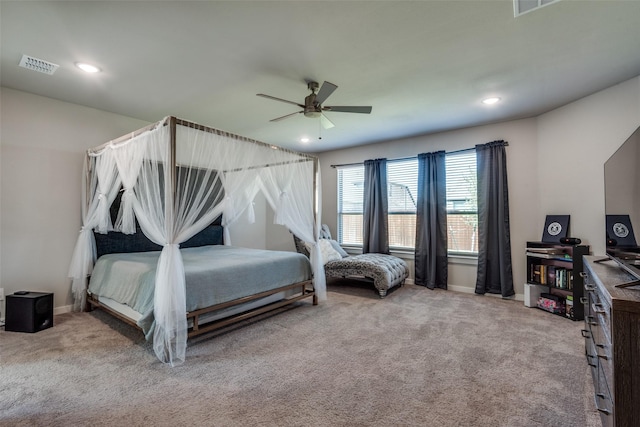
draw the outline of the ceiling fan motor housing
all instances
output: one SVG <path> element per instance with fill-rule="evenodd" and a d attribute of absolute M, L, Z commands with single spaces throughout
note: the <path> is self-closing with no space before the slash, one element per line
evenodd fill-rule
<path fill-rule="evenodd" d="M 318 87 L 318 84 L 314 82 L 309 82 L 308 86 L 312 93 L 306 97 L 305 96 L 305 101 L 304 116 L 313 118 L 320 117 L 322 113 L 322 107 L 316 101 L 316 95 L 315 91 Z"/>

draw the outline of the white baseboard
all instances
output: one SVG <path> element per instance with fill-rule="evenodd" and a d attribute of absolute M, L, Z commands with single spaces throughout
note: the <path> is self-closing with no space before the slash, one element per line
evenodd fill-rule
<path fill-rule="evenodd" d="M 73 306 L 71 305 L 66 305 L 68 306 L 55 307 L 54 310 L 54 315 L 57 315 L 67 313 L 73 311 Z"/>

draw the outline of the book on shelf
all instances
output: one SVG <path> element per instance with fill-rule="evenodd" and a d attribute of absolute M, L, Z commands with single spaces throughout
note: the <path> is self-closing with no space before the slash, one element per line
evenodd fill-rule
<path fill-rule="evenodd" d="M 566 268 L 552 265 L 536 264 L 532 264 L 529 275 L 529 279 L 531 283 L 550 286 L 560 289 L 567 290 L 573 290 L 573 271 Z"/>
<path fill-rule="evenodd" d="M 548 248 L 526 247 L 526 252 L 545 254 L 561 254 L 564 252 L 562 248 L 556 248 L 552 247 Z"/>
<path fill-rule="evenodd" d="M 572 262 L 572 258 L 571 255 L 565 253 L 559 252 L 561 253 L 549 253 L 531 252 L 527 251 L 526 256 L 539 258 L 546 259 L 551 259 L 563 261 Z"/>
<path fill-rule="evenodd" d="M 573 318 L 574 316 L 573 300 L 573 296 L 572 295 L 568 295 L 565 300 L 565 313 L 568 318 Z"/>
<path fill-rule="evenodd" d="M 547 266 L 547 282 L 549 285 L 557 287 L 556 276 L 556 267 L 552 265 L 548 265 L 550 266 Z"/>

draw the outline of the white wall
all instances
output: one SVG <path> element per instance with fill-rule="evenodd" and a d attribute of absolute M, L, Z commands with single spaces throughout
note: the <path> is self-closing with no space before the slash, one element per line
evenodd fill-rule
<path fill-rule="evenodd" d="M 538 163 L 538 184 L 541 191 L 540 204 L 542 211 L 547 213 L 571 214 L 570 231 L 573 236 L 578 237 L 591 246 L 592 253 L 600 255 L 605 253 L 605 224 L 604 163 L 628 138 L 640 126 L 640 80 L 639 76 L 538 117 L 538 136 L 539 140 Z"/>
<path fill-rule="evenodd" d="M 438 150 L 454 151 L 501 138 L 509 142 L 507 149 L 513 271 L 515 292 L 521 297 L 526 279 L 526 264 L 524 250 L 527 241 L 541 240 L 546 214 L 571 214 L 570 234 L 583 240 L 584 244 L 592 245 L 592 253 L 603 254 L 605 241 L 604 200 L 604 163 L 633 132 L 640 124 L 640 76 L 597 93 L 535 118 L 514 121 L 346 149 L 326 152 L 320 155 L 323 191 L 322 221 L 328 224 L 334 233 L 337 229 L 336 170 L 329 165 L 352 163 L 380 157 L 400 158 Z M 475 288 L 476 265 L 458 264 L 453 259 L 449 269 L 449 284 L 452 289 L 471 291 Z"/>
<path fill-rule="evenodd" d="M 85 150 L 145 126 L 146 122 L 5 88 L 0 88 L 1 117 L 0 122 L 1 183 L 0 268 L 0 285 L 7 295 L 18 290 L 53 291 L 55 307 L 69 306 L 72 302 L 67 271 L 80 226 L 80 198 L 83 157 Z"/>
<path fill-rule="evenodd" d="M 414 156 L 420 153 L 442 150 L 450 151 L 471 148 L 476 145 L 496 140 L 505 140 L 509 142 L 507 149 L 507 163 L 510 197 L 509 203 L 510 211 L 515 289 L 517 294 L 523 294 L 524 281 L 517 278 L 524 277 L 525 265 L 525 257 L 519 255 L 524 252 L 527 240 L 540 240 L 543 228 L 535 228 L 531 226 L 541 214 L 537 203 L 532 201 L 539 198 L 538 188 L 534 181 L 537 174 L 537 131 L 535 119 L 525 119 L 496 124 L 398 140 L 340 150 L 331 151 L 320 154 L 323 192 L 322 222 L 327 224 L 335 235 L 337 228 L 337 172 L 331 165 L 359 162 L 369 159 L 385 157 L 390 159 Z M 476 272 L 476 263 L 466 263 L 451 259 L 449 269 L 449 288 L 474 291 Z M 410 265 L 412 281 L 413 279 L 413 256 L 408 254 L 406 260 Z"/>
<path fill-rule="evenodd" d="M 515 290 L 522 295 L 525 278 L 524 248 L 526 240 L 540 240 L 545 214 L 566 213 L 571 215 L 571 234 L 592 245 L 594 254 L 604 253 L 604 163 L 640 124 L 640 76 L 538 117 L 328 152 L 320 154 L 323 191 L 322 210 L 323 220 L 336 232 L 336 172 L 329 165 L 357 162 L 376 157 L 399 158 L 442 149 L 452 151 L 499 139 L 507 140 L 511 224 Z M 80 186 L 82 159 L 85 150 L 144 126 L 147 122 L 0 87 L 0 286 L 8 293 L 23 289 L 55 292 L 55 307 L 62 309 L 71 304 L 67 269 L 80 225 Z M 256 223 L 238 222 L 231 230 L 233 243 L 247 247 L 293 250 L 292 238 L 284 227 L 273 225 L 273 214 L 262 197 L 256 200 Z M 449 275 L 451 288 L 473 289 L 475 282 L 475 265 L 452 264 Z"/>
<path fill-rule="evenodd" d="M 54 292 L 54 305 L 58 312 L 68 310 L 72 300 L 67 272 L 72 253 L 81 224 L 80 211 L 80 198 L 83 157 L 86 150 L 145 126 L 147 122 L 6 88 L 0 88 L 0 160 L 0 286 L 8 294 L 21 290 Z M 256 248 L 267 248 L 267 236 L 265 229 L 269 209 L 263 196 L 258 195 L 255 205 L 256 222 L 250 225 L 245 214 L 229 229 L 233 245 Z M 280 235 L 290 235 L 286 230 L 279 230 Z M 0 317 L 4 316 L 4 308 L 0 306 Z M 278 229 L 273 234 L 278 235 Z"/>

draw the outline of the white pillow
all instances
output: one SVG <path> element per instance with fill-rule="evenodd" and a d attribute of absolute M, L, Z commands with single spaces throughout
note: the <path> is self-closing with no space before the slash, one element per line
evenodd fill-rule
<path fill-rule="evenodd" d="M 349 256 L 349 255 L 340 245 L 336 240 L 329 240 L 329 241 L 334 249 L 344 258 Z"/>
<path fill-rule="evenodd" d="M 322 260 L 323 265 L 330 261 L 339 260 L 343 257 L 334 249 L 329 240 L 325 239 L 320 239 L 319 243 Z M 311 252 L 312 245 L 305 242 L 305 245 L 308 251 Z"/>

